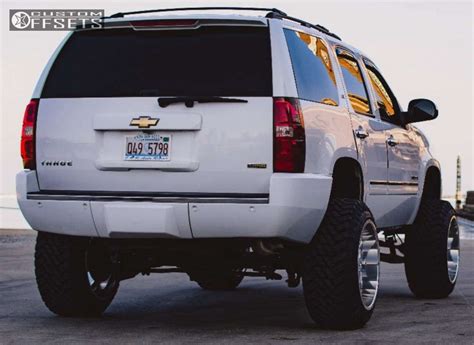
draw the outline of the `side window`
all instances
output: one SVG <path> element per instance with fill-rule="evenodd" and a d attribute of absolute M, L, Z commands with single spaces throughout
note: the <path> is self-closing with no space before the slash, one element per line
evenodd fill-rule
<path fill-rule="evenodd" d="M 382 76 L 378 70 L 368 61 L 364 61 L 366 66 L 372 87 L 375 93 L 376 100 L 379 111 L 382 119 L 395 123 L 399 123 L 399 111 L 397 102 L 390 89 Z"/>
<path fill-rule="evenodd" d="M 338 90 L 336 85 L 335 74 L 329 56 L 329 52 L 327 47 L 321 39 L 307 34 L 287 29 L 284 29 L 286 39 L 294 72 L 299 98 L 335 106 L 338 105 Z"/>
<path fill-rule="evenodd" d="M 348 94 L 349 100 L 355 112 L 365 114 L 370 114 L 371 110 L 368 95 L 360 69 L 359 65 L 355 58 L 349 53 L 343 50 L 338 49 L 337 54 L 338 59 L 342 72 Z"/>

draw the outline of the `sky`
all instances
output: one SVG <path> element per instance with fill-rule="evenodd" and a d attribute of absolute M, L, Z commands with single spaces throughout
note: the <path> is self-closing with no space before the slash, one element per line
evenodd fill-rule
<path fill-rule="evenodd" d="M 345 41 L 366 53 L 380 69 L 405 110 L 409 101 L 416 98 L 429 98 L 437 104 L 440 116 L 434 121 L 416 124 L 428 137 L 433 155 L 441 162 L 443 179 L 443 195 L 453 195 L 455 191 L 456 175 L 456 158 L 460 154 L 462 162 L 462 191 L 474 190 L 474 161 L 473 70 L 473 1 L 444 1 L 439 2 L 417 1 L 390 2 L 382 1 L 333 1 L 329 2 L 309 1 L 239 1 L 235 0 L 207 1 L 56 1 L 1 1 L 0 31 L 1 79 L 0 118 L 0 195 L 10 195 L 15 193 L 15 174 L 23 168 L 18 147 L 23 113 L 43 68 L 66 32 L 9 32 L 9 9 L 27 8 L 40 9 L 69 9 L 76 8 L 105 9 L 106 14 L 129 10 L 172 7 L 199 6 L 247 6 L 278 7 L 292 16 L 323 25 L 339 35 Z"/>

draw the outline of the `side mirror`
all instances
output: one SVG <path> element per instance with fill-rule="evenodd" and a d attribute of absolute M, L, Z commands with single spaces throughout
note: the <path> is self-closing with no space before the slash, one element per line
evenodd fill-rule
<path fill-rule="evenodd" d="M 428 121 L 437 118 L 438 114 L 438 110 L 434 102 L 430 100 L 426 99 L 415 99 L 409 102 L 407 113 L 406 111 L 404 114 L 404 122 L 405 124 L 417 122 Z"/>

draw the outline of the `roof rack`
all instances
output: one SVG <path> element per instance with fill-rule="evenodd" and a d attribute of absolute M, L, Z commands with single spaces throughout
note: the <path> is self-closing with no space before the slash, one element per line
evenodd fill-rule
<path fill-rule="evenodd" d="M 198 11 L 205 10 L 232 10 L 255 11 L 264 11 L 269 12 L 267 16 L 272 13 L 277 15 L 286 17 L 287 15 L 286 13 L 276 8 L 271 8 L 249 7 L 184 7 L 180 8 L 168 8 L 162 9 L 146 10 L 127 12 L 119 12 L 111 15 L 107 17 L 103 17 L 102 19 L 111 18 L 121 18 L 128 15 L 144 14 L 149 13 L 169 12 L 180 11 L 187 11 L 198 10 Z"/>
<path fill-rule="evenodd" d="M 265 16 L 268 18 L 284 19 L 299 23 L 300 24 L 306 27 L 315 29 L 327 35 L 337 39 L 340 40 L 342 39 L 337 35 L 331 32 L 325 27 L 321 25 L 317 24 L 312 24 L 301 19 L 289 16 L 285 14 L 281 14 L 276 12 L 270 12 Z"/>
<path fill-rule="evenodd" d="M 331 32 L 326 28 L 318 24 L 312 24 L 301 19 L 289 16 L 284 12 L 276 8 L 254 7 L 183 7 L 181 8 L 170 8 L 147 10 L 136 11 L 126 12 L 119 12 L 106 17 L 102 17 L 102 19 L 113 18 L 122 18 L 129 15 L 145 14 L 150 13 L 170 12 L 183 11 L 191 11 L 195 10 L 199 11 L 214 10 L 231 10 L 254 11 L 263 11 L 268 12 L 265 17 L 267 18 L 284 19 L 296 22 L 306 27 L 315 29 L 327 35 L 335 38 L 341 40 L 339 36 Z"/>

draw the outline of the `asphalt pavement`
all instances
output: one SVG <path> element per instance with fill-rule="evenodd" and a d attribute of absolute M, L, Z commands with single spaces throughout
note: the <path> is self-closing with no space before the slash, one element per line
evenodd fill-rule
<path fill-rule="evenodd" d="M 301 288 L 289 289 L 283 281 L 267 281 L 262 278 L 246 278 L 237 290 L 228 292 L 213 292 L 203 291 L 183 274 L 157 274 L 147 277 L 139 277 L 122 282 L 120 289 L 114 301 L 101 318 L 61 318 L 50 313 L 43 304 L 36 288 L 33 267 L 33 254 L 36 235 L 33 231 L 16 231 L 0 230 L 0 344 L 125 344 L 129 343 L 198 344 L 365 344 L 411 344 L 418 343 L 441 344 L 474 344 L 474 240 L 463 240 L 462 247 L 460 277 L 455 290 L 449 298 L 441 300 L 417 300 L 411 294 L 407 285 L 402 265 L 382 264 L 381 288 L 375 312 L 366 327 L 360 330 L 339 332 L 315 329 L 305 309 Z"/>

